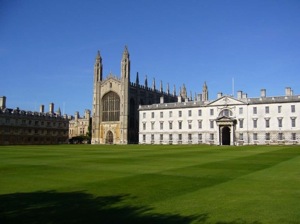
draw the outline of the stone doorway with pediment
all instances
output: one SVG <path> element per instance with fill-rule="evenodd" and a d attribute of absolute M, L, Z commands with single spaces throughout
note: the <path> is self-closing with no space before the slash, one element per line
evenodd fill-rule
<path fill-rule="evenodd" d="M 225 110 L 226 114 L 223 114 L 216 119 L 216 122 L 219 128 L 219 145 L 234 145 L 235 139 L 235 127 L 237 122 L 235 121 L 237 120 L 232 117 L 229 116 L 232 114 L 227 114 L 227 110 L 226 112 Z"/>

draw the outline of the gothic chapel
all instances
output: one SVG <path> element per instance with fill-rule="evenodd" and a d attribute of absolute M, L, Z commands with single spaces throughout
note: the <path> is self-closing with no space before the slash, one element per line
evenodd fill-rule
<path fill-rule="evenodd" d="M 131 83 L 130 80 L 130 56 L 126 45 L 121 60 L 121 76 L 120 78 L 110 73 L 104 80 L 103 77 L 103 67 L 102 60 L 99 50 L 96 59 L 94 69 L 93 104 L 92 113 L 92 144 L 123 144 L 138 143 L 139 119 L 139 114 L 138 109 L 140 105 L 159 103 L 162 98 L 166 102 L 173 102 L 177 101 L 176 90 L 170 95 L 169 84 L 166 92 L 163 91 L 162 82 L 159 90 L 156 89 L 154 79 L 152 88 L 148 87 L 147 76 L 144 85 L 140 85 L 138 73 L 137 73 L 135 82 Z"/>

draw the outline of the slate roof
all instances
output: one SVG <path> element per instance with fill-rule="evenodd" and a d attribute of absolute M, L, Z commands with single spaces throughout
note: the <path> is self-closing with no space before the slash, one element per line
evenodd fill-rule
<path fill-rule="evenodd" d="M 253 98 L 248 98 L 246 99 L 248 104 L 255 104 L 276 103 L 285 103 L 296 102 L 300 102 L 300 95 L 294 95 L 292 96 L 283 96 L 271 97 Z"/>
<path fill-rule="evenodd" d="M 180 102 L 170 103 L 155 104 L 149 105 L 141 105 L 139 109 L 142 110 L 154 110 L 165 109 L 186 108 L 199 107 L 208 106 L 214 102 L 218 101 L 220 99 L 218 99 L 207 102 L 199 101 Z M 247 98 L 237 99 L 232 97 L 226 96 L 228 97 L 250 105 L 259 104 L 264 104 L 283 103 L 300 102 L 300 95 L 293 95 L 291 96 L 285 96 L 269 97 L 251 98 Z"/>

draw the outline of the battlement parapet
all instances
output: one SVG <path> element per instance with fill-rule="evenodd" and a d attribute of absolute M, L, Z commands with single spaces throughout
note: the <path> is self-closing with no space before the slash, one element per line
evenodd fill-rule
<path fill-rule="evenodd" d="M 20 110 L 19 108 L 13 109 L 7 108 L 3 108 L 5 109 L 0 110 L 0 116 L 3 116 L 7 115 L 11 116 L 28 117 L 35 117 L 41 119 L 49 119 L 47 118 L 56 119 L 68 119 L 66 115 L 60 115 L 56 113 L 35 112 L 30 111 Z"/>

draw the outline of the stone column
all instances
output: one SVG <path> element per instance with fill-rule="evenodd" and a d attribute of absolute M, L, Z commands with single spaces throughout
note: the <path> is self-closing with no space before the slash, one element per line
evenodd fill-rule
<path fill-rule="evenodd" d="M 231 128 L 230 137 L 230 145 L 234 145 L 235 142 L 233 141 L 235 140 L 234 135 L 234 126 L 232 123 L 230 130 Z"/>

